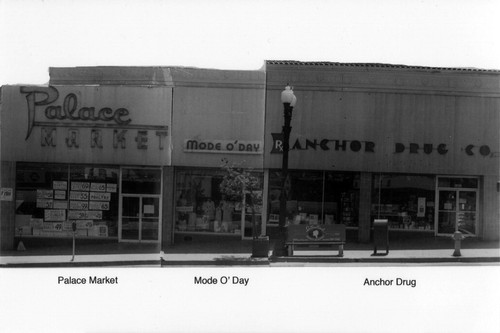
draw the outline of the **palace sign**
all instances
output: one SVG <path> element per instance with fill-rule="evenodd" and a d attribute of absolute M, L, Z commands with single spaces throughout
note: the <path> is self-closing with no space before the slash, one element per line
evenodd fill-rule
<path fill-rule="evenodd" d="M 107 139 L 109 146 L 115 149 L 125 149 L 127 141 L 135 142 L 137 149 L 147 149 L 155 136 L 159 150 L 164 149 L 165 139 L 168 134 L 168 127 L 165 120 L 165 125 L 158 125 L 166 112 L 161 109 L 157 110 L 147 101 L 151 99 L 151 91 L 135 88 L 127 88 L 130 90 L 118 93 L 113 87 L 62 87 L 68 92 L 61 96 L 59 90 L 53 86 L 46 87 L 22 86 L 19 91 L 25 95 L 28 115 L 28 124 L 25 140 L 29 139 L 35 126 L 41 127 L 41 147 L 56 147 L 57 139 L 60 134 L 57 127 L 64 127 L 68 129 L 63 131 L 64 142 L 68 148 L 79 148 L 84 138 L 90 148 L 104 148 Z M 133 110 L 136 117 L 147 119 L 149 124 L 138 124 L 134 121 L 132 112 L 126 106 L 110 107 L 108 102 L 123 101 L 132 105 L 132 107 L 143 104 L 147 112 L 143 110 Z M 91 128 L 88 133 L 81 133 L 82 128 Z M 104 100 L 106 104 L 100 105 L 93 104 Z M 90 105 L 85 103 L 85 99 L 93 101 Z M 112 134 L 104 134 L 110 131 L 112 129 Z M 128 92 L 134 95 L 129 96 Z M 153 130 L 151 135 L 149 130 Z"/>

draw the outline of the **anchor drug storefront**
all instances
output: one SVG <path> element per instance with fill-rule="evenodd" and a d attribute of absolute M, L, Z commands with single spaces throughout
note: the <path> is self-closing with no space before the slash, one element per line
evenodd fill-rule
<path fill-rule="evenodd" d="M 287 217 L 288 224 L 345 224 L 359 241 L 368 241 L 373 220 L 377 218 L 388 219 L 391 232 L 426 233 L 431 236 L 452 234 L 456 230 L 485 239 L 499 240 L 499 152 L 500 104 L 499 73 L 494 71 L 447 69 L 370 64 L 311 63 L 287 61 L 267 61 L 266 66 L 266 140 L 264 164 L 269 176 L 269 208 L 268 229 L 277 223 L 281 187 L 280 174 L 282 151 L 283 106 L 280 100 L 280 93 L 286 83 L 293 84 L 297 102 L 293 112 L 290 142 Z"/>
<path fill-rule="evenodd" d="M 2 249 L 13 248 L 14 236 L 21 237 L 27 242 L 33 238 L 51 245 L 59 239 L 72 237 L 72 224 L 76 223 L 76 237 L 106 241 L 159 242 L 161 238 L 163 195 L 163 175 L 171 163 L 170 136 L 172 89 L 167 87 L 124 86 L 102 85 L 74 85 L 24 86 L 2 86 L 2 139 L 1 143 L 2 165 L 2 189 L 10 189 L 12 196 L 2 199 Z"/>

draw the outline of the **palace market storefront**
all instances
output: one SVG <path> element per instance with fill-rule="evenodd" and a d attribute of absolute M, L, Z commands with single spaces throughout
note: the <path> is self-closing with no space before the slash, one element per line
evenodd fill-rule
<path fill-rule="evenodd" d="M 10 188 L 12 195 L 2 202 L 2 227 L 1 244 L 3 250 L 12 249 L 20 238 L 28 248 L 31 242 L 51 247 L 73 237 L 73 224 L 76 224 L 76 237 L 80 240 L 91 240 L 97 244 L 115 242 L 160 243 L 162 238 L 163 204 L 165 174 L 171 163 L 170 139 L 172 87 L 148 87 L 137 85 L 116 85 L 52 84 L 45 86 L 2 86 L 2 188 Z"/>

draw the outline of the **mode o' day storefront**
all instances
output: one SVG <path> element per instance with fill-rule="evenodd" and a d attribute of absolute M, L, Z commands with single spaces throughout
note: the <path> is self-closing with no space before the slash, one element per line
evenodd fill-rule
<path fill-rule="evenodd" d="M 173 138 L 172 161 L 174 168 L 174 179 L 172 213 L 168 228 L 173 230 L 171 238 L 163 244 L 186 245 L 206 242 L 225 243 L 252 238 L 253 233 L 250 212 L 243 197 L 239 200 L 228 196 L 220 190 L 220 185 L 226 172 L 222 167 L 225 160 L 234 167 L 250 170 L 261 181 L 259 190 L 262 194 L 263 178 L 262 170 L 264 149 L 264 118 L 265 74 L 261 71 L 228 71 L 184 68 L 171 70 L 174 85 L 173 122 L 172 134 Z M 259 236 L 262 231 L 262 204 L 258 208 L 256 231 Z"/>
<path fill-rule="evenodd" d="M 429 68 L 372 64 L 311 63 L 287 61 L 267 61 L 266 66 L 266 130 L 264 168 L 268 170 L 269 216 L 268 230 L 278 222 L 281 181 L 283 105 L 280 100 L 280 93 L 287 83 L 293 86 L 297 100 L 291 123 L 287 212 L 287 224 L 345 224 L 358 241 L 369 242 L 373 219 L 388 219 L 390 232 L 401 232 L 432 236 L 449 235 L 458 230 L 466 234 L 489 240 L 499 240 L 499 154 L 500 102 L 499 75 L 498 71 Z"/>

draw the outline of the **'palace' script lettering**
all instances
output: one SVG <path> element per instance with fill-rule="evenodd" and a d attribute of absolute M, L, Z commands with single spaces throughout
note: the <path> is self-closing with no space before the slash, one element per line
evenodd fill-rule
<path fill-rule="evenodd" d="M 126 108 L 119 108 L 115 110 L 108 107 L 104 107 L 97 110 L 93 107 L 78 106 L 78 100 L 76 94 L 72 93 L 67 94 L 64 99 L 62 105 L 49 105 L 59 99 L 59 93 L 57 89 L 51 86 L 47 87 L 30 87 L 24 86 L 20 88 L 21 93 L 26 94 L 26 98 L 28 107 L 28 129 L 26 139 L 29 137 L 35 124 L 35 119 L 36 107 L 45 106 L 44 113 L 46 118 L 52 120 L 93 121 L 114 122 L 119 125 L 126 125 L 130 123 L 129 112 Z"/>

